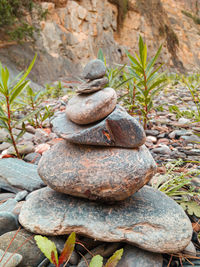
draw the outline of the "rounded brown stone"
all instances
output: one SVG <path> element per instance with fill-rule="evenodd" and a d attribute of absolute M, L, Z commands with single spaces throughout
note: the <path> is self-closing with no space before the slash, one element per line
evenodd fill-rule
<path fill-rule="evenodd" d="M 81 125 L 84 124 L 89 124 L 93 122 L 95 122 L 104 118 L 111 113 L 114 109 L 116 105 L 117 101 L 117 97 L 116 93 L 114 89 L 108 87 L 94 93 L 88 94 L 82 94 L 72 97 L 69 101 L 66 108 L 66 114 L 69 119 L 74 122 Z"/>
<path fill-rule="evenodd" d="M 42 156 L 39 163 L 38 172 L 44 182 L 50 187 L 56 191 L 75 196 L 87 198 L 92 200 L 115 201 L 126 199 L 137 191 L 147 183 L 155 173 L 156 169 L 156 165 L 149 151 L 144 145 L 137 149 L 130 149 L 110 148 L 78 145 L 62 141 L 54 146 Z"/>

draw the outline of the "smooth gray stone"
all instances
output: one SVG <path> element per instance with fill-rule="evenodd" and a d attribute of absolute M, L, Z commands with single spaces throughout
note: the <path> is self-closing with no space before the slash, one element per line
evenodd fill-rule
<path fill-rule="evenodd" d="M 74 231 L 80 234 L 99 240 L 109 242 L 127 242 L 134 245 L 149 251 L 163 253 L 173 253 L 181 251 L 189 244 L 193 233 L 191 222 L 183 210 L 175 201 L 168 197 L 163 193 L 145 185 L 142 189 L 126 200 L 113 204 L 104 204 L 77 198 L 56 192 L 49 188 L 44 188 L 31 193 L 29 198 L 25 203 L 22 208 L 19 216 L 19 220 L 23 227 L 32 232 L 44 235 L 59 235 L 68 234 Z"/>
<path fill-rule="evenodd" d="M 146 139 L 145 133 L 143 128 L 139 122 L 135 118 L 131 116 L 121 107 L 117 105 L 113 112 L 100 122 L 85 126 L 78 125 L 72 122 L 63 114 L 53 120 L 52 121 L 53 129 L 56 133 L 60 137 L 69 141 L 73 143 L 82 144 L 92 145 L 109 146 L 121 147 L 132 148 L 136 148 L 144 144 Z"/>
<path fill-rule="evenodd" d="M 75 196 L 86 198 L 93 200 L 112 201 L 118 201 L 123 200 L 132 195 L 147 183 L 156 172 L 156 164 L 149 151 L 144 145 L 136 149 L 124 148 L 124 149 L 113 147 L 110 148 L 97 146 L 89 146 L 72 144 L 63 140 L 52 147 L 50 150 L 43 154 L 38 166 L 38 172 L 44 183 L 56 191 Z"/>
<path fill-rule="evenodd" d="M 16 253 L 15 254 L 7 252 L 5 253 L 2 249 L 1 251 L 0 249 L 0 260 L 2 259 L 1 263 L 0 261 L 0 266 L 4 267 L 4 266 L 8 267 L 12 267 L 19 266 L 19 264 L 22 260 L 22 256 L 20 254 Z M 4 256 L 4 252 L 5 254 Z M 3 260 L 2 258 L 3 256 Z"/>
<path fill-rule="evenodd" d="M 14 209 L 18 202 L 14 199 L 10 199 L 8 200 L 2 204 L 0 206 L 0 212 L 2 211 L 13 212 Z"/>
<path fill-rule="evenodd" d="M 27 154 L 24 158 L 25 161 L 30 162 L 34 164 L 38 164 L 41 157 L 41 154 L 34 152 L 32 153 Z"/>
<path fill-rule="evenodd" d="M 0 211 L 0 235 L 4 235 L 3 234 L 8 232 L 11 231 L 18 229 L 19 226 L 18 225 L 17 219 L 16 219 L 15 215 L 10 212 L 4 211 Z"/>
<path fill-rule="evenodd" d="M 29 193 L 25 190 L 22 191 L 17 193 L 15 199 L 15 200 L 19 202 L 20 201 L 24 200 L 28 194 Z"/>
<path fill-rule="evenodd" d="M 6 185 L 13 187 L 24 190 L 31 191 L 38 189 L 44 186 L 44 184 L 37 172 L 37 166 L 32 164 L 27 163 L 22 160 L 13 158 L 10 158 L 6 159 L 1 159 L 0 162 L 0 185 L 2 181 Z"/>
<path fill-rule="evenodd" d="M 105 65 L 102 61 L 98 59 L 94 59 L 87 63 L 83 70 L 82 77 L 83 75 L 83 78 L 91 80 L 97 79 L 103 77 L 106 73 L 106 69 Z"/>
<path fill-rule="evenodd" d="M 69 119 L 75 123 L 82 125 L 89 124 L 100 120 L 104 118 L 110 114 L 114 109 L 116 107 L 117 99 L 117 95 L 114 89 L 108 87 L 101 90 L 88 94 L 81 94 L 74 96 L 69 100 L 67 105 L 66 108 L 66 114 Z"/>
<path fill-rule="evenodd" d="M 163 265 L 163 258 L 161 254 L 158 254 L 146 251 L 136 247 L 127 245 L 124 248 L 123 256 L 119 262 L 118 266 L 129 267 L 162 267 Z"/>
<path fill-rule="evenodd" d="M 13 253 L 16 249 L 20 249 L 16 252 L 23 256 L 23 258 L 19 266 L 22 267 L 26 267 L 30 266 L 33 267 L 37 267 L 45 257 L 44 255 L 37 246 L 35 241 L 33 238 L 33 234 L 28 232 L 23 229 L 18 232 L 11 245 L 8 250 L 8 252 Z M 15 235 L 16 231 L 12 231 L 4 234 L 0 236 L 0 249 L 5 250 L 8 246 L 14 235 Z M 23 242 L 28 241 L 25 243 Z"/>
<path fill-rule="evenodd" d="M 76 91 L 78 93 L 90 93 L 95 92 L 104 88 L 104 87 L 109 81 L 107 77 L 102 77 L 104 78 L 97 79 L 87 82 L 84 83 L 79 86 Z"/>

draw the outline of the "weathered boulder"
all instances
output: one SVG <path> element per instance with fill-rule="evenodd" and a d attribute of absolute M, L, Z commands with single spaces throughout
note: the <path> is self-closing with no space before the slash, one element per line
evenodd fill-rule
<path fill-rule="evenodd" d="M 107 77 L 102 77 L 104 78 L 97 79 L 87 82 L 84 83 L 79 86 L 78 87 L 76 91 L 78 93 L 90 93 L 103 89 L 104 87 L 108 82 L 109 81 Z"/>
<path fill-rule="evenodd" d="M 74 122 L 78 124 L 87 124 L 95 122 L 104 118 L 111 113 L 114 109 L 116 105 L 117 101 L 117 96 L 115 90 L 111 88 L 105 88 L 101 90 L 90 94 L 82 94 L 72 97 L 69 101 L 66 108 L 66 113 L 69 119 Z"/>
<path fill-rule="evenodd" d="M 136 148 L 144 144 L 146 139 L 144 129 L 136 119 L 128 114 L 123 108 L 117 105 L 113 112 L 101 121 L 87 126 L 79 125 L 72 122 L 63 114 L 56 118 L 52 122 L 53 126 L 53 130 L 56 134 L 62 138 L 74 143 L 81 144 L 93 145 L 110 146 L 132 148 Z"/>
<path fill-rule="evenodd" d="M 19 218 L 20 223 L 29 231 L 44 235 L 61 235 L 70 233 L 74 231 L 77 233 L 85 235 L 95 239 L 110 242 L 127 242 L 134 245 L 149 251 L 163 253 L 174 253 L 183 250 L 190 242 L 192 235 L 192 227 L 189 219 L 181 207 L 173 200 L 161 192 L 145 185 L 142 189 L 129 198 L 116 204 L 100 203 L 65 195 L 57 192 L 47 187 L 31 193 L 28 199 L 23 206 L 20 213 Z"/>
<path fill-rule="evenodd" d="M 56 191 L 75 196 L 82 197 L 94 200 L 116 201 L 125 199 L 137 191 L 148 182 L 155 173 L 156 169 L 156 165 L 149 151 L 144 145 L 137 149 L 129 149 L 111 148 L 79 145 L 68 143 L 65 140 L 53 146 L 51 150 L 43 154 L 38 166 L 38 172 L 43 181 L 50 187 Z"/>
<path fill-rule="evenodd" d="M 83 70 L 83 75 L 82 73 L 83 78 L 87 79 L 92 80 L 96 79 L 101 78 L 106 74 L 106 69 L 105 65 L 102 61 L 98 59 L 94 59 L 87 63 Z"/>

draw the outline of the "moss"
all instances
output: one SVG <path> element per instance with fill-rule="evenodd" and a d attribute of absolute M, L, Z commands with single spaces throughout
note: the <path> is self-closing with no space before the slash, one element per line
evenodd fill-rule
<path fill-rule="evenodd" d="M 118 25 L 120 26 L 122 25 L 125 18 L 126 14 L 128 10 L 128 0 L 107 0 L 111 3 L 117 5 L 118 11 Z"/>

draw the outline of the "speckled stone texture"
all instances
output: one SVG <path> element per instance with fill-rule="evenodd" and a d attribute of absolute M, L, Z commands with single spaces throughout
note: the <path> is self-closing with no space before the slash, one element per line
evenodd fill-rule
<path fill-rule="evenodd" d="M 92 80 L 97 79 L 103 77 L 106 73 L 106 69 L 105 65 L 102 61 L 98 59 L 94 59 L 87 63 L 83 70 L 82 77 L 86 79 Z"/>
<path fill-rule="evenodd" d="M 92 80 L 94 81 L 86 82 L 84 83 L 79 86 L 78 87 L 76 91 L 78 93 L 89 93 L 97 91 L 103 89 L 104 87 L 109 81 L 107 77 L 103 77 L 103 78 Z"/>
<path fill-rule="evenodd" d="M 81 125 L 83 124 L 87 124 L 95 122 L 104 118 L 111 113 L 114 109 L 116 105 L 117 101 L 117 96 L 115 90 L 111 88 L 105 88 L 101 90 L 90 94 L 82 94 L 72 97 L 69 101 L 66 107 L 66 113 L 69 119 L 74 122 Z"/>
<path fill-rule="evenodd" d="M 71 142 L 79 144 L 110 146 L 132 148 L 136 148 L 144 144 L 146 138 L 145 133 L 143 128 L 140 124 L 135 118 L 131 116 L 121 107 L 117 105 L 113 112 L 103 120 L 97 123 L 85 126 L 81 126 L 76 124 L 72 122 L 63 114 L 56 118 L 52 121 L 53 127 L 53 131 L 59 136 Z"/>
<path fill-rule="evenodd" d="M 30 194 L 28 199 L 23 206 L 20 213 L 19 218 L 20 223 L 29 231 L 44 235 L 59 235 L 68 234 L 74 231 L 78 234 L 82 234 L 98 240 L 110 242 L 127 242 L 149 251 L 163 253 L 174 253 L 183 250 L 190 242 L 192 235 L 192 226 L 190 221 L 183 210 L 175 201 L 168 197 L 163 193 L 145 185 L 141 190 L 126 200 L 113 204 L 93 202 L 88 200 L 72 197 L 57 192 L 47 187 L 36 191 Z"/>
<path fill-rule="evenodd" d="M 42 156 L 39 163 L 38 172 L 43 181 L 50 187 L 56 191 L 93 200 L 113 201 L 117 201 L 125 199 L 137 191 L 149 181 L 156 171 L 156 165 L 149 151 L 144 145 L 137 149 L 128 149 L 112 148 L 89 146 L 79 145 L 68 143 L 64 140 L 54 146 Z"/>

